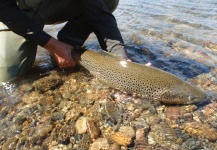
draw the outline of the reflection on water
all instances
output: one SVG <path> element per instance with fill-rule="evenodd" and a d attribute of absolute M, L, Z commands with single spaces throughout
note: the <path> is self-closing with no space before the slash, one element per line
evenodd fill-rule
<path fill-rule="evenodd" d="M 121 144 L 125 144 L 125 140 L 131 138 L 132 142 L 128 149 L 171 149 L 216 149 L 216 142 L 211 141 L 217 139 L 217 135 L 216 131 L 217 127 L 217 101 L 215 98 L 211 99 L 211 104 L 200 108 L 194 105 L 178 106 L 166 106 L 156 101 L 144 99 L 118 91 L 114 91 L 98 82 L 95 78 L 89 76 L 82 71 L 73 73 L 71 70 L 59 71 L 51 71 L 57 70 L 53 61 L 45 50 L 39 48 L 34 66 L 25 78 L 16 80 L 16 84 L 3 83 L 0 87 L 0 149 L 74 149 L 88 149 L 90 142 L 93 150 L 96 146 L 104 148 L 110 141 L 106 137 L 111 136 L 116 143 L 121 141 Z M 190 81 L 210 94 L 216 95 L 217 85 L 217 3 L 213 0 L 120 0 L 120 4 L 114 14 L 126 44 L 128 53 L 133 61 L 144 64 L 151 62 L 153 66 L 167 71 L 177 75 L 186 80 L 193 77 Z M 85 44 L 89 49 L 99 50 L 100 48 L 95 36 L 92 33 Z M 57 32 L 62 28 L 63 24 L 52 26 L 46 26 L 45 30 L 52 35 L 56 37 Z M 87 133 L 79 134 L 77 130 L 82 130 L 85 123 L 89 126 Z M 120 128 L 124 132 L 134 135 L 131 137 L 118 133 L 112 134 Z M 97 133 L 96 141 L 91 138 L 89 138 Z M 184 124 L 185 129 L 181 128 Z M 74 127 L 75 124 L 80 127 Z M 205 137 L 200 139 L 196 137 Z M 193 122 L 189 124 L 185 122 Z M 100 129 L 100 135 L 98 135 Z"/>
<path fill-rule="evenodd" d="M 126 44 L 133 46 L 136 48 L 147 48 L 157 57 L 156 60 L 173 59 L 178 58 L 179 60 L 184 59 L 189 59 L 189 64 L 192 64 L 192 60 L 195 60 L 194 64 L 198 66 L 205 65 L 208 67 L 203 66 L 198 73 L 199 74 L 206 72 L 211 66 L 216 68 L 217 60 L 217 31 L 216 33 L 217 25 L 217 15 L 216 2 L 212 1 L 172 1 L 158 0 L 160 1 L 138 0 L 130 1 L 122 0 L 118 8 L 120 8 L 115 13 Z M 186 76 L 181 70 L 177 70 L 177 68 L 173 68 L 172 62 L 162 67 L 153 60 L 153 63 L 158 67 L 165 70 L 175 70 L 177 75 L 184 78 L 188 78 L 193 76 Z M 145 58 L 141 58 L 141 56 L 135 55 L 132 58 L 139 62 L 143 62 Z M 182 62 L 180 60 L 180 67 L 181 69 Z M 133 51 L 132 47 L 129 51 Z"/>

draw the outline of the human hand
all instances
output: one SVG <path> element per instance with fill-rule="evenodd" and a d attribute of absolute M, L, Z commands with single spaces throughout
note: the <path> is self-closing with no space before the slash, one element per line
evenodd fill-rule
<path fill-rule="evenodd" d="M 47 49 L 54 58 L 60 68 L 72 67 L 75 66 L 76 63 L 75 62 L 72 58 L 71 53 L 71 49 L 73 48 L 72 46 L 68 44 L 57 40 L 53 38 L 51 38 L 44 47 L 46 49 Z"/>

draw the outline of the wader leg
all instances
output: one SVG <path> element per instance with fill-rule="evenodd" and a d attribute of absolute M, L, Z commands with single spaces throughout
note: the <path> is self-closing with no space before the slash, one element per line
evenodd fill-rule
<path fill-rule="evenodd" d="M 29 69 L 30 69 L 33 64 L 35 60 L 37 48 L 37 44 L 34 43 L 26 40 L 22 37 L 16 34 L 11 31 L 1 31 L 2 30 L 8 29 L 4 24 L 0 22 L 0 38 L 1 43 L 0 48 L 0 82 L 4 82 L 14 78 L 20 76 L 24 75 L 27 71 Z M 29 0 L 30 1 L 17 0 L 17 3 L 20 9 L 25 13 L 31 18 L 34 20 L 43 28 L 44 25 L 46 21 L 45 15 L 44 17 L 41 13 L 39 8 L 44 4 L 41 0 L 33 0 L 35 1 Z"/>
<path fill-rule="evenodd" d="M 83 16 L 82 13 L 77 11 L 79 16 L 74 19 L 72 17 L 72 20 L 67 22 L 63 29 L 58 33 L 58 39 L 62 41 L 66 42 L 72 45 L 78 45 L 82 46 L 92 31 L 93 33 L 94 31 L 94 29 L 92 25 L 88 23 L 88 21 L 84 18 L 88 16 Z M 119 2 L 119 0 L 104 0 L 106 6 L 102 5 L 108 9 L 111 13 L 112 12 L 116 9 Z M 102 49 L 106 50 L 111 51 L 105 44 L 103 36 L 101 37 L 98 33 L 97 35 L 98 39 Z M 84 0 L 84 3 L 87 3 L 88 7 L 92 10 L 96 10 L 96 6 L 92 5 L 92 8 L 89 4 L 93 3 L 89 0 Z M 77 2 L 77 8 L 80 8 L 80 10 L 84 10 L 85 11 L 81 4 Z M 123 41 L 119 32 L 117 33 L 112 33 L 110 34 L 120 35 L 120 36 L 119 40 Z M 104 20 L 108 21 L 111 18 L 104 18 Z M 102 0 L 98 0 L 100 1 L 99 3 L 99 5 L 101 5 L 100 3 L 104 3 L 103 2 Z M 71 8 L 71 14 L 75 13 L 74 12 L 73 8 L 72 10 Z M 101 33 L 106 32 L 102 29 L 99 33 Z M 69 12 L 68 11 L 66 15 L 70 15 L 70 10 Z M 92 16 L 91 15 L 90 19 L 94 17 L 96 16 Z M 99 14 L 103 12 L 98 12 Z M 111 42 L 107 44 L 110 45 Z M 98 16 L 97 14 L 95 15 Z"/>
<path fill-rule="evenodd" d="M 119 30 L 115 19 L 111 12 L 114 11 L 118 4 L 119 0 L 103 0 L 94 0 L 97 2 L 92 4 L 92 0 L 86 0 L 84 1 L 78 1 L 80 2 L 80 6 L 86 8 L 84 11 L 86 11 L 85 16 L 88 22 L 93 28 L 93 30 L 97 37 L 100 44 L 101 48 L 118 56 L 126 59 L 128 58 L 126 54 L 124 43 L 121 34 Z"/>
<path fill-rule="evenodd" d="M 37 48 L 37 44 L 34 43 L 26 40 L 22 37 L 16 34 L 11 31 L 1 31 L 0 34 L 0 39 L 1 43 L 0 48 L 0 82 L 4 82 L 16 77 L 24 75 L 27 71 L 29 69 L 30 69 L 33 64 L 35 60 Z M 37 6 L 38 8 L 41 4 L 42 0 L 26 1 L 25 2 L 22 0 L 17 0 L 17 3 L 21 10 L 38 23 L 43 29 L 44 22 L 45 22 L 43 17 L 38 11 L 36 14 Z M 8 29 L 7 28 L 4 24 L 0 22 L 0 30 L 4 29 Z"/>
<path fill-rule="evenodd" d="M 0 82 L 4 82 L 9 80 L 17 76 L 21 76 L 22 75 L 31 67 L 34 62 L 36 54 L 37 45 L 33 43 L 27 41 L 22 37 L 17 35 L 11 31 L 0 31 L 0 39 L 1 43 L 0 48 Z M 0 23 L 0 30 L 4 29 L 8 29 L 7 28 L 4 24 Z"/>
<path fill-rule="evenodd" d="M 37 49 L 37 45 L 29 41 L 27 41 L 22 37 L 16 34 L 11 31 L 0 31 L 0 42 L 1 40 L 0 49 L 0 82 L 5 82 L 9 80 L 18 76 L 21 76 L 26 73 L 27 70 L 30 69 L 33 64 L 34 63 Z M 49 23 L 54 23 L 61 22 L 69 20 L 67 12 L 73 10 L 77 11 L 75 6 L 71 5 L 72 0 L 68 0 L 65 2 L 58 0 L 51 0 L 45 1 L 37 0 L 31 1 L 33 0 L 25 1 L 21 0 L 17 0 L 19 6 L 21 10 L 43 27 L 44 24 Z M 0 30 L 8 29 L 4 24 L 0 22 Z"/>
<path fill-rule="evenodd" d="M 72 45 L 83 45 L 86 39 L 87 39 L 91 32 L 95 33 L 102 49 L 112 53 L 123 58 L 128 58 L 125 51 L 125 48 L 123 40 L 119 30 L 118 29 L 115 18 L 109 13 L 112 12 L 116 9 L 119 2 L 119 0 L 104 0 L 104 4 L 102 0 L 94 0 L 98 2 L 96 3 L 92 3 L 92 0 L 82 0 L 84 1 L 79 1 L 78 4 L 80 8 L 80 10 L 87 11 L 86 15 L 82 15 L 82 12 L 77 18 L 67 22 L 67 23 L 64 27 L 58 34 L 58 39 L 62 41 L 66 42 Z M 73 14 L 73 10 L 71 10 L 71 14 L 72 12 Z M 69 16 L 70 12 L 67 12 Z M 101 14 L 103 14 L 102 16 L 101 18 Z M 88 10 L 85 9 L 88 8 Z"/>
<path fill-rule="evenodd" d="M 92 31 L 91 27 L 88 24 L 82 17 L 81 17 L 76 20 L 70 21 L 69 20 L 66 24 L 58 34 L 57 37 L 60 41 L 63 41 L 71 45 L 75 46 L 80 45 L 78 46 L 82 46 Z"/>
<path fill-rule="evenodd" d="M 91 32 L 95 33 L 101 45 L 102 49 L 106 50 L 120 56 L 125 53 L 123 42 L 122 38 L 116 24 L 114 17 L 109 13 L 103 17 L 103 19 L 94 21 L 95 16 L 97 16 L 102 13 L 106 13 L 104 9 L 100 8 L 95 11 L 96 6 L 92 5 L 92 0 L 77 1 L 79 0 L 67 0 L 63 2 L 59 0 L 35 1 L 29 1 L 29 7 L 22 3 L 22 0 L 18 0 L 20 9 L 26 10 L 27 15 L 31 16 L 37 22 L 42 25 L 47 24 L 51 24 L 61 22 L 68 21 L 63 29 L 58 33 L 58 38 L 63 41 L 73 45 L 82 45 L 88 37 Z M 6 81 L 19 75 L 23 75 L 31 66 L 35 59 L 37 45 L 33 43 L 27 41 L 23 38 L 15 34 L 10 31 L 4 31 L 0 33 L 0 38 L 2 43 L 0 53 L 0 82 Z M 118 4 L 119 0 L 104 0 L 105 4 L 101 0 L 97 0 L 102 7 L 108 8 L 107 12 L 108 11 L 113 12 L 116 8 Z M 82 16 L 81 11 L 87 11 L 86 8 L 89 8 L 90 16 Z M 114 32 L 107 32 L 107 28 L 112 28 Z M 5 29 L 4 25 L 0 25 L 1 29 Z M 97 21 L 102 21 L 99 25 Z M 15 46 L 13 48 L 9 47 L 13 45 Z"/>

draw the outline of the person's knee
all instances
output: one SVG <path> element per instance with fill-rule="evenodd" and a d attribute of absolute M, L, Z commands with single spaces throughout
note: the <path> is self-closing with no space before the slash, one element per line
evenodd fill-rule
<path fill-rule="evenodd" d="M 105 4 L 110 12 L 114 12 L 117 7 L 119 3 L 119 0 L 104 0 Z"/>

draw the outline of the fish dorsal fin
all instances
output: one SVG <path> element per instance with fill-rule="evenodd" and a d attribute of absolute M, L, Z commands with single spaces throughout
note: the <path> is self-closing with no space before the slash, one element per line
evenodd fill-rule
<path fill-rule="evenodd" d="M 120 57 L 114 55 L 103 50 L 102 50 L 98 52 L 100 53 L 99 54 L 103 56 L 108 58 L 121 59 Z"/>

